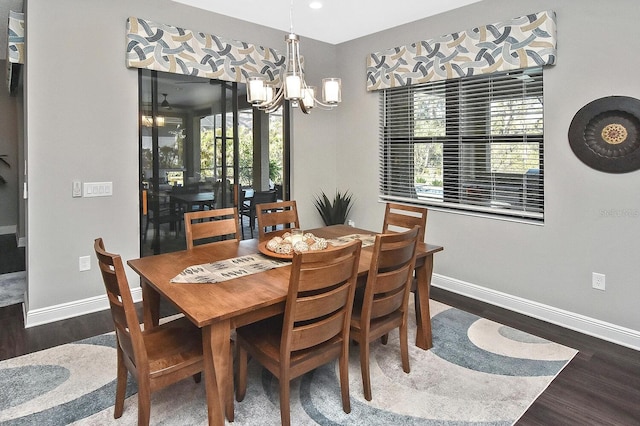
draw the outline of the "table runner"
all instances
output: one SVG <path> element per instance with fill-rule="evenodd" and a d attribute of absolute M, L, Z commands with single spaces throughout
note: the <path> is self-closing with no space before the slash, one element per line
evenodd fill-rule
<path fill-rule="evenodd" d="M 191 266 L 185 269 L 170 281 L 173 283 L 216 283 L 256 273 L 291 264 L 291 262 L 277 259 L 273 259 L 258 253 L 209 263 Z"/>
<path fill-rule="evenodd" d="M 374 245 L 375 241 L 375 235 L 367 234 L 351 234 L 332 239 L 327 239 L 327 242 L 335 246 L 341 246 L 351 242 L 357 239 L 362 241 L 362 248 Z"/>

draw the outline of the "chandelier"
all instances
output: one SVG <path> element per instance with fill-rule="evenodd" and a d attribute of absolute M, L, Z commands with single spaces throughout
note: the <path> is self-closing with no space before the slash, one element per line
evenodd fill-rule
<path fill-rule="evenodd" d="M 300 54 L 299 37 L 293 31 L 293 21 L 292 14 L 293 4 L 292 0 L 290 10 L 290 33 L 284 37 L 287 44 L 286 55 L 280 73 L 280 83 L 277 87 L 272 84 L 268 84 L 264 76 L 247 77 L 247 101 L 255 107 L 270 113 L 278 109 L 285 99 L 289 101 L 293 107 L 299 107 L 303 113 L 309 114 L 312 108 L 329 109 L 336 107 L 341 100 L 341 80 L 337 78 L 326 78 L 322 80 L 322 102 L 317 99 L 316 88 L 307 84 L 304 77 L 304 71 L 302 65 L 303 60 Z"/>

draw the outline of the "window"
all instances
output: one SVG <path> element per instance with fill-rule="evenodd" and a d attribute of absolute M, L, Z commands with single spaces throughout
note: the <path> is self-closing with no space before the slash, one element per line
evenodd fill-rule
<path fill-rule="evenodd" d="M 380 199 L 427 205 L 451 210 L 475 212 L 538 221 L 543 221 L 543 74 L 541 68 L 533 68 L 383 90 L 381 96 L 380 167 Z"/>

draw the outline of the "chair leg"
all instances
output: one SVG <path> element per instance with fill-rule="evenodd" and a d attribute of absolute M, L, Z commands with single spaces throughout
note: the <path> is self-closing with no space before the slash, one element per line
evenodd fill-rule
<path fill-rule="evenodd" d="M 234 401 L 233 394 L 234 390 L 233 375 L 233 351 L 234 343 L 235 342 L 231 341 L 229 359 L 230 360 L 227 375 L 228 373 L 228 386 L 225 392 L 225 405 L 226 417 L 230 422 L 234 422 Z"/>
<path fill-rule="evenodd" d="M 150 419 L 150 386 L 147 378 L 140 378 L 138 382 L 138 426 L 148 426 Z"/>
<path fill-rule="evenodd" d="M 248 359 L 246 350 L 239 345 L 238 346 L 238 374 L 236 390 L 236 401 L 241 402 L 244 398 L 246 393 L 247 375 L 247 368 Z"/>
<path fill-rule="evenodd" d="M 339 360 L 340 380 L 341 391 L 343 410 L 345 413 L 349 414 L 351 410 L 350 404 L 349 385 L 348 371 L 349 367 L 348 344 L 345 349 L 341 355 Z"/>
<path fill-rule="evenodd" d="M 149 214 L 148 212 L 145 220 L 146 220 L 145 228 L 145 232 L 143 238 L 143 242 L 146 243 L 147 239 L 147 235 L 149 226 L 150 218 L 149 219 Z"/>
<path fill-rule="evenodd" d="M 403 371 L 406 373 L 410 372 L 409 358 L 408 347 L 408 336 L 407 315 L 405 312 L 405 319 L 399 330 L 400 338 L 400 345 L 402 364 Z"/>
<path fill-rule="evenodd" d="M 285 373 L 285 377 L 281 376 L 279 379 L 280 385 L 280 400 L 281 422 L 281 426 L 290 426 L 290 380 L 289 375 Z"/>
<path fill-rule="evenodd" d="M 364 396 L 367 401 L 372 401 L 372 396 L 369 365 L 369 357 L 370 345 L 368 339 L 363 339 L 360 346 L 360 356 L 361 372 L 363 384 Z"/>
<path fill-rule="evenodd" d="M 121 349 L 118 345 L 117 352 L 117 371 L 116 392 L 114 414 L 114 418 L 116 419 L 121 417 L 123 413 L 124 403 L 125 398 L 128 373 L 127 369 L 123 361 L 123 354 Z"/>
<path fill-rule="evenodd" d="M 385 345 L 387 344 L 388 340 L 388 333 L 381 336 L 381 340 L 380 338 L 382 344 Z"/>

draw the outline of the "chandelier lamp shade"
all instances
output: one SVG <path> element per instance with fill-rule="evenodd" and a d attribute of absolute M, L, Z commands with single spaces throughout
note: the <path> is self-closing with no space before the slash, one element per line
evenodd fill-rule
<path fill-rule="evenodd" d="M 282 66 L 280 83 L 277 87 L 273 84 L 269 84 L 263 76 L 252 76 L 247 78 L 247 99 L 249 103 L 261 110 L 271 113 L 278 109 L 285 99 L 289 101 L 293 107 L 298 107 L 307 115 L 313 108 L 332 109 L 341 102 L 341 80 L 337 78 L 326 78 L 322 80 L 322 101 L 318 100 L 316 88 L 307 84 L 304 77 L 304 71 L 302 65 L 303 60 L 300 54 L 299 37 L 291 31 L 285 38 L 287 45 L 286 55 Z"/>

